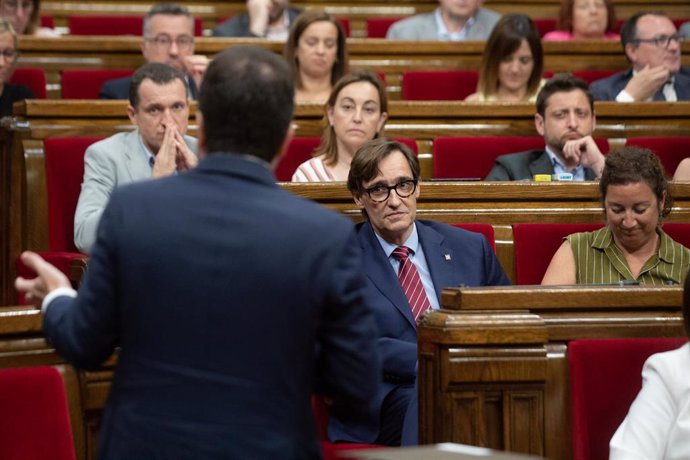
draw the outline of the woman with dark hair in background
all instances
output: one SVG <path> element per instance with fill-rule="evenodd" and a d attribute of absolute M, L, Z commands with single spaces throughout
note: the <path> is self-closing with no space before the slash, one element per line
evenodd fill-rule
<path fill-rule="evenodd" d="M 325 103 L 334 85 L 348 71 L 348 62 L 345 33 L 343 28 L 336 18 L 321 10 L 307 10 L 299 15 L 291 27 L 289 36 L 284 49 L 284 57 L 292 68 L 295 79 L 295 103 L 311 102 Z"/>
<path fill-rule="evenodd" d="M 467 97 L 465 101 L 490 102 L 498 101 L 515 102 L 534 101 L 542 84 L 543 60 L 543 53 L 539 33 L 534 23 L 528 16 L 521 14 L 509 14 L 502 17 L 494 28 L 487 42 L 483 55 L 477 91 Z"/>
<path fill-rule="evenodd" d="M 559 30 L 549 32 L 544 36 L 544 40 L 555 41 L 561 41 L 591 39 L 604 39 L 619 40 L 619 35 L 613 31 L 616 24 L 614 8 L 612 0 L 562 0 L 559 18 Z"/>

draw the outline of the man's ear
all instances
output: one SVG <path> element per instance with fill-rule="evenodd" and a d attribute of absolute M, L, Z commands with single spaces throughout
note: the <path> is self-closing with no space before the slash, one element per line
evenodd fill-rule
<path fill-rule="evenodd" d="M 535 127 L 540 136 L 544 136 L 544 118 L 538 113 L 536 113 L 534 117 Z"/>
<path fill-rule="evenodd" d="M 355 202 L 359 209 L 364 209 L 364 204 L 361 199 L 361 195 L 353 195 L 353 198 Z"/>
<path fill-rule="evenodd" d="M 201 111 L 197 110 L 195 115 L 197 124 L 197 157 L 200 159 L 206 156 L 207 152 L 206 150 L 203 117 Z"/>
<path fill-rule="evenodd" d="M 130 121 L 133 125 L 138 126 L 138 125 L 136 117 L 136 109 L 130 104 L 128 104 L 127 110 L 127 114 Z"/>
<path fill-rule="evenodd" d="M 286 154 L 293 136 L 294 137 L 296 126 L 294 123 L 290 123 L 290 125 L 286 133 L 285 138 L 282 143 L 277 153 L 270 162 L 271 168 L 275 171 L 282 157 Z"/>

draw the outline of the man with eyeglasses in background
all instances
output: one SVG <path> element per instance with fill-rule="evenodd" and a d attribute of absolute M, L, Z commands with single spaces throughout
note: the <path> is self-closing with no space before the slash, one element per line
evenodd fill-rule
<path fill-rule="evenodd" d="M 209 62 L 208 57 L 201 55 L 194 55 L 194 18 L 186 7 L 173 3 L 161 3 L 153 6 L 144 18 L 143 31 L 143 40 L 141 46 L 142 53 L 147 63 L 154 62 L 166 64 L 186 74 L 190 97 L 196 99 L 197 91 Z M 129 95 L 129 84 L 132 77 L 125 77 L 106 81 L 101 88 L 99 95 L 100 99 L 127 99 Z"/>
<path fill-rule="evenodd" d="M 630 17 L 625 23 L 621 31 L 621 40 L 626 56 L 632 65 L 631 69 L 594 82 L 590 86 L 590 90 L 595 99 L 623 102 L 648 101 L 667 101 L 690 100 L 690 73 L 681 67 L 681 43 L 684 39 L 678 32 L 674 24 L 663 12 L 654 12 L 640 12 Z"/>
<path fill-rule="evenodd" d="M 415 382 L 417 373 L 417 323 L 426 310 L 439 308 L 442 288 L 454 286 L 482 286 L 511 284 L 485 236 L 441 223 L 416 219 L 416 207 L 420 192 L 420 166 L 417 158 L 407 145 L 380 137 L 362 146 L 352 159 L 347 186 L 367 221 L 356 225 L 356 234 L 363 253 L 363 271 L 366 276 L 365 302 L 374 312 L 379 331 L 378 343 L 383 373 L 380 388 L 369 406 L 370 413 L 366 422 L 349 420 L 335 416 L 329 419 L 329 436 L 332 441 L 371 443 L 389 445 L 416 444 L 417 423 Z M 406 436 L 402 436 L 404 419 Z"/>

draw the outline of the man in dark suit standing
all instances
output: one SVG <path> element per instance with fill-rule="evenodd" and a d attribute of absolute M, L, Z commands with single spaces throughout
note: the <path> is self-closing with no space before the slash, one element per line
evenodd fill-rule
<path fill-rule="evenodd" d="M 221 53 L 209 66 L 200 94 L 198 143 L 201 159 L 197 167 L 179 175 L 127 185 L 115 191 L 103 215 L 87 273 L 78 294 L 69 289 L 69 280 L 34 253 L 23 253 L 22 260 L 40 275 L 36 280 L 17 279 L 15 286 L 36 301 L 43 298 L 44 330 L 50 343 L 72 363 L 87 368 L 96 366 L 121 347 L 110 396 L 101 422 L 100 459 L 164 458 L 309 459 L 320 457 L 310 402 L 312 391 L 320 390 L 333 401 L 332 411 L 355 411 L 376 392 L 380 373 L 375 340 L 377 333 L 371 310 L 364 305 L 360 250 L 350 220 L 286 192 L 276 185 L 270 167 L 287 141 L 293 109 L 294 85 L 288 65 L 275 53 L 256 47 L 235 47 Z"/>
<path fill-rule="evenodd" d="M 194 55 L 194 18 L 185 6 L 173 3 L 160 3 L 154 5 L 144 17 L 142 42 L 141 46 L 142 54 L 147 63 L 153 62 L 166 64 L 180 71 L 186 75 L 190 98 L 195 99 L 209 60 L 205 55 Z M 102 86 L 99 92 L 99 99 L 128 99 L 131 77 L 124 77 L 106 81 Z"/>
<path fill-rule="evenodd" d="M 414 391 L 417 367 L 417 322 L 428 308 L 438 308 L 443 287 L 503 285 L 510 283 L 485 236 L 437 222 L 416 220 L 416 205 L 420 192 L 419 180 L 420 172 L 419 162 L 410 149 L 401 143 L 382 138 L 373 140 L 359 149 L 352 161 L 347 186 L 368 221 L 357 225 L 357 237 L 364 254 L 363 270 L 367 280 L 366 302 L 374 311 L 379 331 L 378 342 L 382 360 L 383 382 L 370 404 L 370 417 L 364 422 L 353 421 L 343 417 L 331 417 L 329 435 L 333 441 L 370 442 L 389 445 L 411 444 L 414 440 L 400 438 L 403 422 L 410 402 L 416 395 Z M 408 423 L 416 428 L 409 431 L 416 435 L 417 417 L 416 413 L 408 415 Z"/>
<path fill-rule="evenodd" d="M 594 180 L 600 176 L 604 163 L 604 156 L 591 136 L 596 124 L 593 99 L 584 81 L 569 74 L 558 74 L 545 83 L 538 95 L 536 103 L 535 127 L 540 136 L 544 137 L 545 149 L 503 155 L 498 157 L 486 180 L 491 181 L 532 180 L 537 175 L 570 174 L 575 181 Z"/>
<path fill-rule="evenodd" d="M 678 32 L 674 24 L 663 12 L 641 12 L 632 16 L 626 21 L 621 30 L 621 42 L 627 58 L 632 65 L 630 69 L 596 81 L 589 86 L 594 99 L 623 102 L 646 101 L 667 101 L 690 100 L 690 76 L 681 69 L 681 45 L 682 37 Z"/>

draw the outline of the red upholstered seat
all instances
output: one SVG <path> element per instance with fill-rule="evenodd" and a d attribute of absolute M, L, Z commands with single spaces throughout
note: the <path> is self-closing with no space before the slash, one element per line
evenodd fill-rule
<path fill-rule="evenodd" d="M 472 70 L 450 70 L 448 71 L 404 71 L 402 77 L 402 98 L 405 100 L 463 100 L 469 95 L 476 91 L 478 79 L 478 71 Z"/>
<path fill-rule="evenodd" d="M 20 67 L 22 68 L 16 68 L 10 79 L 10 83 L 15 84 L 22 84 L 30 88 L 38 99 L 47 99 L 46 80 L 46 75 L 44 69 L 38 68 Z"/>
<path fill-rule="evenodd" d="M 677 242 L 690 249 L 690 223 L 667 222 L 663 224 L 662 229 L 673 239 Z"/>
<path fill-rule="evenodd" d="M 552 18 L 539 18 L 533 20 L 538 30 L 541 38 L 549 32 L 556 30 L 557 26 L 557 20 Z"/>
<path fill-rule="evenodd" d="M 485 236 L 488 242 L 494 251 L 494 253 L 496 249 L 495 238 L 495 234 L 493 226 L 491 224 L 479 223 L 453 223 L 450 225 L 467 230 L 472 232 L 479 233 Z"/>
<path fill-rule="evenodd" d="M 519 137 L 507 136 L 471 137 L 438 137 L 433 140 L 434 178 L 455 178 L 466 179 L 471 178 L 482 179 L 489 174 L 498 156 L 527 150 L 544 148 L 544 141 L 542 137 Z"/>
<path fill-rule="evenodd" d="M 385 18 L 370 18 L 366 19 L 367 38 L 385 38 L 389 28 L 394 23 L 398 21 L 404 17 L 387 17 Z"/>
<path fill-rule="evenodd" d="M 514 246 L 516 281 L 517 285 L 529 285 L 540 284 L 543 277 L 553 256 L 562 243 L 563 238 L 573 233 L 591 231 L 601 228 L 604 224 L 529 224 L 512 224 Z"/>
<path fill-rule="evenodd" d="M 647 148 L 656 154 L 659 158 L 667 175 L 672 176 L 681 160 L 690 155 L 690 137 L 634 137 L 626 139 L 626 146 L 632 145 Z"/>
<path fill-rule="evenodd" d="M 26 367 L 28 368 L 0 369 L 0 457 L 4 460 L 45 459 L 60 460 L 76 460 L 67 402 L 63 381 L 58 371 L 51 367 Z"/>
<path fill-rule="evenodd" d="M 573 460 L 594 460 L 608 458 L 609 441 L 624 418 L 630 405 L 641 388 L 641 370 L 646 359 L 652 354 L 677 348 L 688 340 L 678 338 L 638 338 L 634 339 L 599 339 L 570 341 L 568 345 L 568 359 L 570 371 L 572 422 Z"/>
<path fill-rule="evenodd" d="M 594 81 L 605 78 L 618 72 L 620 70 L 613 70 L 590 69 L 586 70 L 581 70 L 573 71 L 573 75 L 584 80 L 588 84 L 590 84 Z"/>
<path fill-rule="evenodd" d="M 324 460 L 335 460 L 344 458 L 347 450 L 377 448 L 384 446 L 369 444 L 341 443 L 332 443 L 328 437 L 328 411 L 322 397 L 318 395 L 312 395 L 312 409 L 321 445 L 322 452 Z"/>
<path fill-rule="evenodd" d="M 320 143 L 320 138 L 316 137 L 294 137 L 291 140 L 286 151 L 281 158 L 275 171 L 277 181 L 290 181 L 295 171 L 300 164 L 310 159 L 314 151 Z M 418 152 L 418 147 L 415 139 L 403 138 L 399 138 L 398 141 L 406 144 L 416 155 Z"/>
<path fill-rule="evenodd" d="M 55 28 L 55 24 L 54 19 L 52 16 L 48 15 L 41 15 L 39 19 L 40 27 L 48 28 L 53 29 Z"/>
<path fill-rule="evenodd" d="M 143 31 L 143 16 L 119 15 L 96 15 L 76 16 L 68 16 L 68 26 L 70 31 L 70 35 L 128 35 L 141 36 Z M 201 36 L 203 32 L 203 25 L 200 18 L 195 18 L 195 36 Z"/>
<path fill-rule="evenodd" d="M 44 258 L 55 265 L 70 278 L 71 272 L 71 262 L 76 259 L 86 259 L 85 255 L 79 252 L 74 245 L 74 216 L 81 188 L 84 170 L 84 155 L 87 147 L 101 138 L 94 137 L 84 137 L 82 138 L 49 138 L 44 141 L 47 191 L 48 201 L 48 237 L 49 251 L 40 253 Z M 17 265 L 17 275 L 30 278 L 36 275 L 18 260 Z"/>
<path fill-rule="evenodd" d="M 62 85 L 62 99 L 98 99 L 100 90 L 104 82 L 110 80 L 129 76 L 133 74 L 134 70 L 122 69 L 81 69 L 77 70 L 66 70 L 62 71 L 61 83 Z"/>

